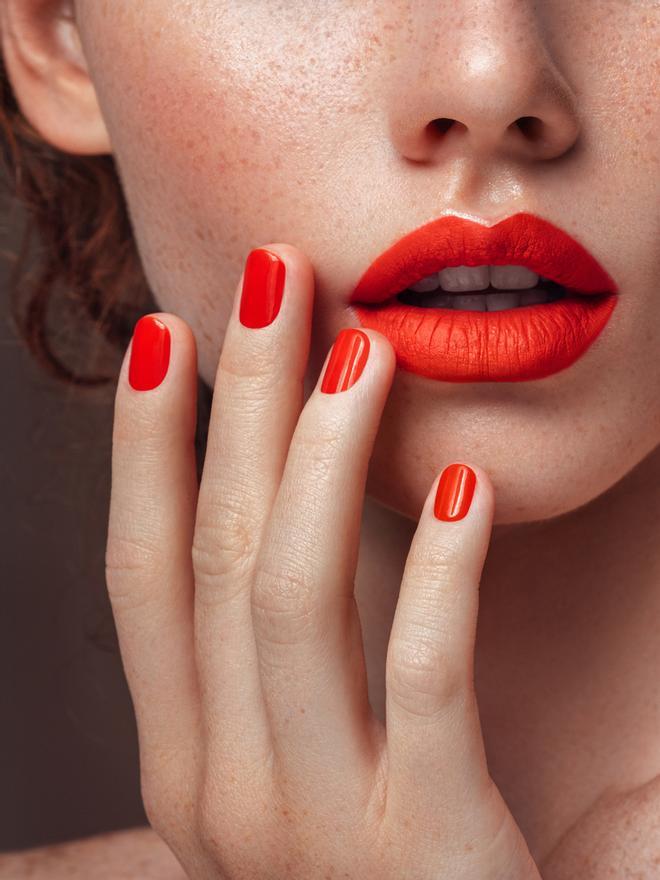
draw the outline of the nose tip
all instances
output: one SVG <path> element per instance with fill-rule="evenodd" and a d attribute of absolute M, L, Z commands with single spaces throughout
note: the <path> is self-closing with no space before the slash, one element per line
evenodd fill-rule
<path fill-rule="evenodd" d="M 490 21 L 487 33 L 473 34 L 462 41 L 456 34 L 452 51 L 440 39 L 432 50 L 424 53 L 423 60 L 407 58 L 405 67 L 397 70 L 397 83 L 390 109 L 390 137 L 399 153 L 409 159 L 421 162 L 433 160 L 453 152 L 462 156 L 474 154 L 483 159 L 490 155 L 524 161 L 553 159 L 563 155 L 571 149 L 579 137 L 580 127 L 576 96 L 528 19 L 508 21 L 509 27 Z"/>
<path fill-rule="evenodd" d="M 435 154 L 454 146 L 464 146 L 466 150 L 481 154 L 495 153 L 523 160 L 549 160 L 563 155 L 569 151 L 578 138 L 579 126 L 575 114 L 571 113 L 562 118 L 549 107 L 544 111 L 536 111 L 538 115 L 521 115 L 507 125 L 485 119 L 469 125 L 458 119 L 443 117 L 434 118 L 420 131 L 418 136 L 410 138 L 400 151 L 408 158 L 419 161 L 431 160 Z"/>

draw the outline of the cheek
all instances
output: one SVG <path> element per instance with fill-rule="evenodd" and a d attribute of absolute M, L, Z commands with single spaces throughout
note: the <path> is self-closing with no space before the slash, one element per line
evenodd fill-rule
<path fill-rule="evenodd" d="M 314 230 L 325 228 L 322 164 L 328 145 L 321 132 L 328 121 L 326 94 L 320 82 L 339 60 L 326 56 L 323 75 L 319 58 L 311 58 L 300 49 L 277 46 L 275 26 L 231 9 L 228 4 L 201 2 L 185 22 L 174 10 L 166 17 L 158 0 L 148 0 L 137 8 L 120 3 L 122 14 L 109 30 L 104 30 L 100 6 L 89 8 L 84 35 L 93 64 L 92 73 L 110 133 L 144 268 L 159 306 L 182 316 L 199 335 L 201 372 L 207 382 L 212 378 L 237 281 L 247 252 L 258 243 L 279 240 L 301 243 L 297 232 L 304 221 L 306 250 L 314 250 Z M 334 53 L 345 51 L 340 36 L 331 41 Z M 249 24 L 255 32 L 241 36 Z M 352 113 L 349 101 L 342 112 Z"/>
<path fill-rule="evenodd" d="M 290 22 L 265 18 L 265 4 L 255 4 L 250 18 L 243 3 L 197 2 L 183 21 L 179 5 L 155 0 L 116 0 L 112 22 L 104 20 L 98 0 L 82 0 L 92 73 L 109 129 L 144 266 L 159 307 L 182 316 L 196 333 L 201 377 L 211 386 L 236 284 L 249 248 L 268 241 L 287 241 L 304 249 L 322 277 L 321 298 L 333 300 L 372 248 L 364 229 L 391 224 L 391 200 L 409 198 L 408 181 L 382 158 L 392 148 L 370 112 L 379 101 L 377 72 L 386 61 L 377 58 L 370 73 L 364 35 L 369 3 L 358 3 L 337 22 L 308 21 L 303 0 L 294 0 L 282 13 Z M 657 159 L 651 146 L 657 115 L 649 115 L 648 67 L 612 61 L 607 87 L 589 87 L 591 127 L 586 133 L 591 159 L 564 171 L 566 188 L 585 193 L 585 203 L 598 191 L 590 219 L 602 229 L 621 228 L 610 255 L 623 291 L 619 312 L 600 355 L 580 362 L 547 384 L 530 382 L 528 388 L 446 388 L 425 392 L 398 374 L 384 413 L 370 468 L 368 493 L 415 519 L 435 475 L 451 460 L 471 459 L 489 471 L 497 492 L 496 523 L 514 522 L 553 517 L 587 502 L 613 485 L 660 441 L 660 309 L 654 307 L 658 296 L 657 217 L 647 207 L 657 204 Z M 392 184 L 380 208 L 374 208 L 373 174 Z M 606 151 L 610 173 L 594 178 L 594 160 Z M 611 116 L 611 93 L 624 97 L 624 110 Z M 317 349 L 316 372 L 331 340 L 329 332 Z M 355 196 L 346 211 L 346 192 Z M 570 57 L 583 58 L 576 45 Z"/>

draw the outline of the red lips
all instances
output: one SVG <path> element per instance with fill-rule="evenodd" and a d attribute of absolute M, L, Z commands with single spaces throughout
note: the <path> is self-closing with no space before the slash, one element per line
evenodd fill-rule
<path fill-rule="evenodd" d="M 490 227 L 451 215 L 431 222 L 403 237 L 374 261 L 360 279 L 350 299 L 361 324 L 384 333 L 394 346 L 399 367 L 432 378 L 447 381 L 517 381 L 542 378 L 567 367 L 588 350 L 605 326 L 618 302 L 616 283 L 585 248 L 555 225 L 528 213 L 518 213 Z M 495 312 L 479 312 L 405 305 L 393 297 L 421 278 L 450 266 L 501 265 L 521 265 L 570 289 L 569 295 L 553 302 Z"/>

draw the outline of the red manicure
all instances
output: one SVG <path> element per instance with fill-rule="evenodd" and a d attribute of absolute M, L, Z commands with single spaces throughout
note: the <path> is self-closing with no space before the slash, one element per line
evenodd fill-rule
<path fill-rule="evenodd" d="M 285 278 L 285 264 L 278 256 L 263 248 L 258 248 L 251 251 L 246 260 L 239 313 L 240 322 L 246 327 L 259 328 L 269 325 L 278 314 L 282 300 Z"/>
<path fill-rule="evenodd" d="M 473 496 L 476 483 L 476 474 L 469 466 L 459 463 L 455 463 L 446 467 L 441 475 L 436 494 L 434 509 L 435 518 L 445 521 L 455 521 L 464 518 L 469 510 Z"/>
<path fill-rule="evenodd" d="M 354 384 L 361 375 L 368 358 L 370 345 L 368 336 L 362 331 L 352 328 L 346 328 L 340 331 L 333 345 L 330 356 L 321 385 L 321 391 L 327 393 L 334 393 L 346 390 Z"/>
<path fill-rule="evenodd" d="M 149 390 L 155 388 L 163 381 L 168 369 L 170 357 L 170 330 L 161 320 L 153 316 L 147 315 L 140 318 L 136 324 L 134 329 L 129 367 L 129 383 L 135 390 Z"/>

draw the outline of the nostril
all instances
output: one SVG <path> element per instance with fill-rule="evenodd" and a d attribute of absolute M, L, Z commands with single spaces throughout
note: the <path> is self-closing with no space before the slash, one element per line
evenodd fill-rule
<path fill-rule="evenodd" d="M 455 120 L 448 118 L 437 118 L 433 119 L 429 125 L 436 131 L 444 135 L 454 124 Z"/>
<path fill-rule="evenodd" d="M 535 142 L 540 140 L 543 135 L 543 121 L 537 117 L 531 116 L 524 116 L 517 119 L 512 125 L 518 128 L 530 141 Z"/>

